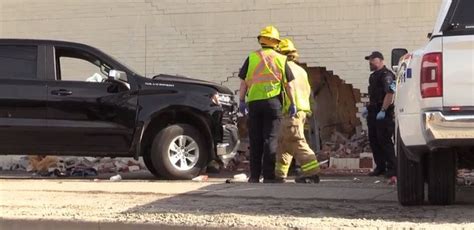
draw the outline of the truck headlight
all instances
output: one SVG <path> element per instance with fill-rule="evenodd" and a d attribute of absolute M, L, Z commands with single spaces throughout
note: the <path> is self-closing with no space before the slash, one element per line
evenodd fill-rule
<path fill-rule="evenodd" d="M 212 102 L 217 105 L 227 105 L 231 106 L 233 102 L 232 95 L 223 94 L 215 93 L 211 98 Z"/>

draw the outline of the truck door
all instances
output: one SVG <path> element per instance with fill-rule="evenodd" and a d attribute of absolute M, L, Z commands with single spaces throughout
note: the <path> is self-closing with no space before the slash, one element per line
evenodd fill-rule
<path fill-rule="evenodd" d="M 43 78 L 44 66 L 42 63 L 44 52 L 44 47 L 33 45 L 28 45 L 0 44 L 0 151 L 7 154 L 10 153 L 20 154 L 40 152 L 43 141 L 43 137 L 47 128 L 46 119 L 47 100 L 46 87 L 46 82 Z"/>
<path fill-rule="evenodd" d="M 443 106 L 448 107 L 464 107 L 474 106 L 474 18 L 473 14 L 474 10 L 474 1 L 470 0 L 458 0 L 453 2 L 446 21 L 449 25 L 445 25 L 447 28 L 444 33 L 443 40 L 442 64 L 443 70 Z"/>
<path fill-rule="evenodd" d="M 76 154 L 111 153 L 127 155 L 130 149 L 135 126 L 137 103 L 137 96 L 132 94 L 130 90 L 118 87 L 115 83 L 107 80 L 108 73 L 113 67 L 93 54 L 79 49 L 62 47 L 52 47 L 55 63 L 53 78 L 48 84 L 48 103 L 47 116 L 50 132 L 56 136 L 55 141 L 56 149 L 62 152 L 70 152 Z"/>

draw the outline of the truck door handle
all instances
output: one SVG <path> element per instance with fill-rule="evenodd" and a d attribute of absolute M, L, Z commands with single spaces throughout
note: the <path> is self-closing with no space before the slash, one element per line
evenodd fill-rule
<path fill-rule="evenodd" d="M 60 90 L 55 90 L 51 91 L 52 96 L 53 95 L 62 96 L 67 96 L 72 95 L 72 91 L 64 89 L 58 89 Z"/>

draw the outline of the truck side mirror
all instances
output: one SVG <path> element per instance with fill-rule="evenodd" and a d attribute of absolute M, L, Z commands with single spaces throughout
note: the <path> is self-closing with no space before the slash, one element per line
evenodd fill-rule
<path fill-rule="evenodd" d="M 111 80 L 119 80 L 124 82 L 128 82 L 127 74 L 125 72 L 117 70 L 110 70 L 108 75 Z"/>
<path fill-rule="evenodd" d="M 396 49 L 392 49 L 391 56 L 391 64 L 393 70 L 397 69 L 394 67 L 398 66 L 401 57 L 408 53 L 408 50 L 403 48 L 394 48 Z"/>
<path fill-rule="evenodd" d="M 128 82 L 127 74 L 125 72 L 117 70 L 110 70 L 108 76 L 110 81 L 118 84 L 122 90 L 130 90 L 131 88 L 129 83 Z M 112 91 L 116 91 L 121 89 L 118 88 L 116 89 L 112 89 Z"/>

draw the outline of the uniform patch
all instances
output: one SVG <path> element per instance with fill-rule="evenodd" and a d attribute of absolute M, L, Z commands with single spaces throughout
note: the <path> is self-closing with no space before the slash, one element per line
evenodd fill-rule
<path fill-rule="evenodd" d="M 412 78 L 412 70 L 413 69 L 409 68 L 407 69 L 405 75 L 406 73 L 406 78 Z"/>
<path fill-rule="evenodd" d="M 396 83 L 394 80 L 390 85 L 390 89 L 394 92 L 396 91 Z"/>

